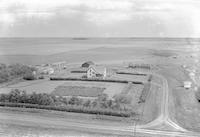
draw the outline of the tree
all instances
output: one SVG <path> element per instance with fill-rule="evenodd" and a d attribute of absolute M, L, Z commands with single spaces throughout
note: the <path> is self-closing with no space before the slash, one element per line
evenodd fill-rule
<path fill-rule="evenodd" d="M 37 104 L 42 105 L 53 105 L 54 103 L 54 102 L 53 98 L 49 95 L 45 93 L 41 93 L 43 94 L 38 94 L 37 100 Z"/>
<path fill-rule="evenodd" d="M 92 107 L 97 107 L 98 103 L 96 102 L 99 102 L 95 99 L 92 103 Z"/>
<path fill-rule="evenodd" d="M 88 107 L 90 107 L 91 103 L 90 99 L 89 101 L 88 99 L 83 105 L 83 106 Z"/>
<path fill-rule="evenodd" d="M 35 75 L 31 72 L 24 74 L 23 79 L 26 80 L 35 80 L 36 79 Z"/>
<path fill-rule="evenodd" d="M 37 104 L 38 100 L 38 95 L 34 92 L 30 95 L 29 99 L 29 103 L 33 104 Z"/>
<path fill-rule="evenodd" d="M 20 90 L 20 98 L 19 102 L 22 103 L 28 103 L 28 96 L 26 92 L 27 91 L 22 90 L 21 92 Z"/>
<path fill-rule="evenodd" d="M 130 96 L 123 94 L 119 94 L 114 97 L 115 98 L 115 102 L 119 102 L 121 104 L 131 104 L 132 99 L 131 96 Z"/>
<path fill-rule="evenodd" d="M 9 98 L 8 94 L 0 94 L 0 102 L 9 102 Z"/>
<path fill-rule="evenodd" d="M 119 94 L 114 97 L 116 105 L 115 103 L 115 107 L 118 109 L 128 110 L 130 107 L 130 106 L 132 99 L 132 97 L 127 95 L 128 94 Z"/>
<path fill-rule="evenodd" d="M 78 98 L 75 96 L 71 97 L 71 99 L 69 100 L 69 104 L 74 105 L 81 105 L 82 104 L 82 100 Z"/>
<path fill-rule="evenodd" d="M 0 64 L 0 70 L 5 70 L 7 66 L 5 64 L 1 63 Z"/>
<path fill-rule="evenodd" d="M 11 91 L 8 96 L 9 96 L 8 99 L 9 97 L 9 102 L 15 103 L 19 103 L 20 101 L 21 96 L 20 98 L 21 94 L 20 96 L 21 92 L 20 94 L 21 91 L 19 89 L 15 89 Z"/>
<path fill-rule="evenodd" d="M 114 103 L 113 104 L 113 100 L 108 100 L 107 102 L 107 106 L 110 108 L 112 108 Z"/>
<path fill-rule="evenodd" d="M 108 97 L 108 95 L 106 94 L 100 94 L 99 96 L 98 94 L 98 99 L 96 99 L 100 102 L 104 102 L 107 101 Z"/>

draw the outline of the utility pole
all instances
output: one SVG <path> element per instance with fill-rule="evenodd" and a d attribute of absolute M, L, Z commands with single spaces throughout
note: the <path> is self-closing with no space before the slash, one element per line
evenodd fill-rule
<path fill-rule="evenodd" d="M 134 137 L 136 137 L 136 133 L 137 123 L 139 120 L 138 116 L 135 120 L 134 125 Z"/>
<path fill-rule="evenodd" d="M 136 120 L 134 123 L 134 137 L 136 137 Z"/>

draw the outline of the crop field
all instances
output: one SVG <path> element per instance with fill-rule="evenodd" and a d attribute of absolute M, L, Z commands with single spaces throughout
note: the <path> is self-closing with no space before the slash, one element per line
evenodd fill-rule
<path fill-rule="evenodd" d="M 94 87 L 90 87 L 76 86 L 66 86 L 63 85 L 56 87 L 54 91 L 51 93 L 58 96 L 75 96 L 90 97 L 97 97 L 97 96 L 102 94 L 105 89 L 105 88 Z"/>
<path fill-rule="evenodd" d="M 113 79 L 124 80 L 133 81 L 146 82 L 147 81 L 149 76 L 147 75 L 148 76 L 140 75 L 135 75 L 121 74 L 118 74 L 114 75 L 110 78 Z"/>
<path fill-rule="evenodd" d="M 0 93 L 8 93 L 13 89 L 17 89 L 26 90 L 28 94 L 29 93 L 35 92 L 38 93 L 51 93 L 59 95 L 63 95 L 66 96 L 71 94 L 72 97 L 72 95 L 83 96 L 89 96 L 87 95 L 88 93 L 92 96 L 97 96 L 100 92 L 106 94 L 111 98 L 116 94 L 121 93 L 124 88 L 126 85 L 125 83 L 97 82 L 79 81 L 60 81 L 42 80 L 38 80 L 34 81 L 28 81 L 22 82 L 15 84 L 7 86 L 0 88 Z M 55 89 L 57 90 L 59 91 L 55 91 Z M 78 92 L 82 92 L 81 94 Z"/>
<path fill-rule="evenodd" d="M 105 93 L 106 94 L 111 98 L 116 94 L 120 93 L 124 88 L 126 84 L 120 83 L 113 83 L 101 82 L 97 82 L 79 81 L 65 81 L 64 83 L 56 88 L 57 89 L 53 91 L 53 94 L 63 95 L 66 96 L 73 95 L 75 96 L 94 97 L 101 93 Z M 59 91 L 56 91 L 57 90 Z"/>

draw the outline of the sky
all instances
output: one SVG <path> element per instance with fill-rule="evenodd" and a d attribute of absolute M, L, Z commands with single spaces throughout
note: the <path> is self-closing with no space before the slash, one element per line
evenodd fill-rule
<path fill-rule="evenodd" d="M 0 0 L 0 37 L 200 37 L 200 0 Z"/>

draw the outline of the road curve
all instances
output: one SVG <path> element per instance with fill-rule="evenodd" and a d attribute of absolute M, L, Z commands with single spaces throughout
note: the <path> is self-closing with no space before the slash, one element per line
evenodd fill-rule
<path fill-rule="evenodd" d="M 156 76 L 161 79 L 162 79 L 163 86 L 162 87 L 162 98 L 160 114 L 158 118 L 151 122 L 145 125 L 141 125 L 142 128 L 145 128 L 159 126 L 163 125 L 170 126 L 176 130 L 179 131 L 183 132 L 187 131 L 187 130 L 183 128 L 171 120 L 169 116 L 169 92 L 168 83 L 166 79 L 162 75 L 150 73 L 155 76 Z"/>

